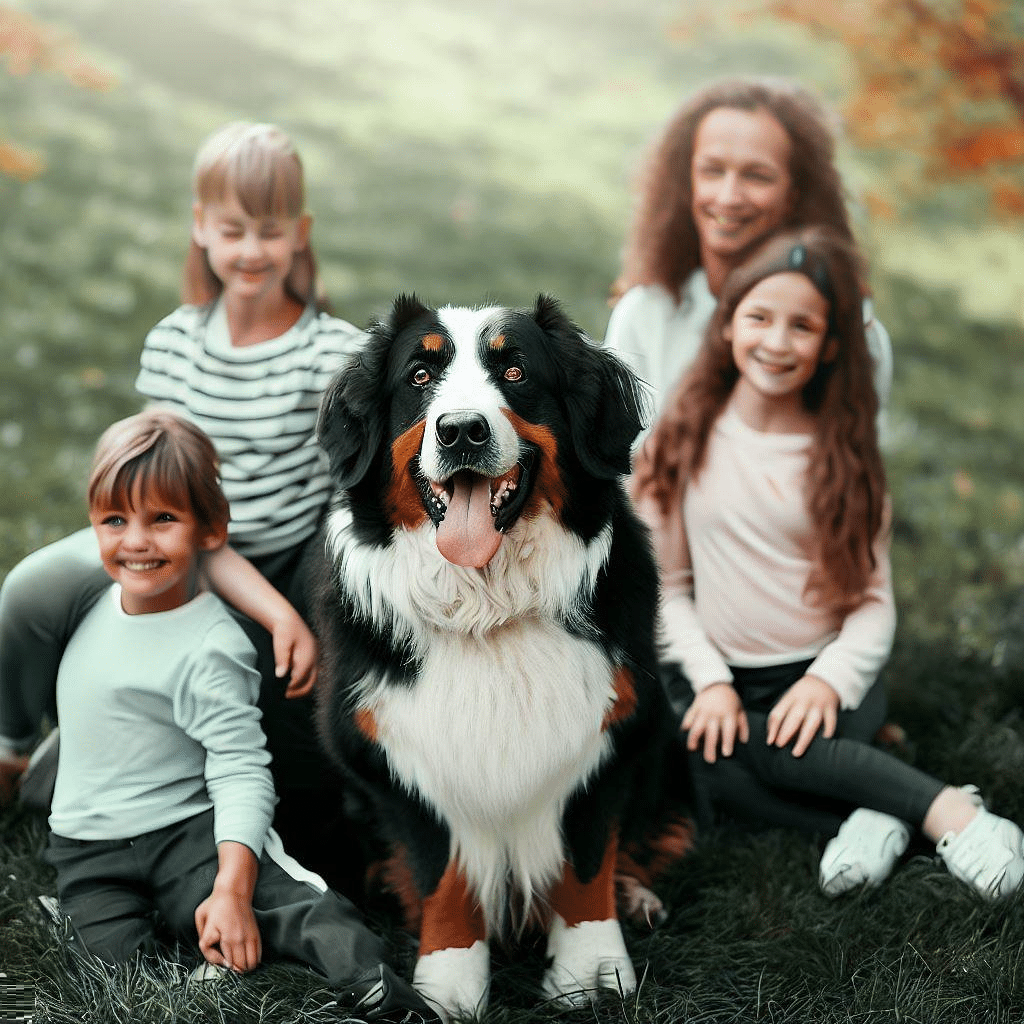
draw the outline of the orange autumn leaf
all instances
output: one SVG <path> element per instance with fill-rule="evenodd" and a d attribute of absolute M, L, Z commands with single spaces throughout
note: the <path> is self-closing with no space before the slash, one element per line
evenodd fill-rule
<path fill-rule="evenodd" d="M 0 175 L 5 175 L 23 181 L 27 181 L 37 176 L 43 169 L 45 165 L 40 155 L 25 149 L 0 141 Z"/>
<path fill-rule="evenodd" d="M 941 151 L 945 160 L 952 169 L 960 171 L 978 170 L 993 163 L 1015 161 L 1024 158 L 1024 124 L 1016 125 L 1005 123 L 977 129 L 943 146 Z"/>
<path fill-rule="evenodd" d="M 994 214 L 999 215 L 1024 218 L 1024 186 L 1006 182 L 999 182 L 992 187 L 991 204 Z"/>
<path fill-rule="evenodd" d="M 52 72 L 61 75 L 77 87 L 98 91 L 109 89 L 114 83 L 113 77 L 78 54 L 72 38 L 8 6 L 0 5 L 0 72 L 5 70 L 9 75 L 20 77 L 36 71 Z M 42 157 L 0 137 L 0 175 L 26 181 L 41 173 L 44 163 Z"/>

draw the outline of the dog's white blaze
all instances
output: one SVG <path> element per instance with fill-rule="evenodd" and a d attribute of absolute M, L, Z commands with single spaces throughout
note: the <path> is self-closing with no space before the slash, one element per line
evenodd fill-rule
<path fill-rule="evenodd" d="M 536 619 L 522 619 L 492 632 L 484 642 L 454 633 L 437 633 L 420 668 L 415 686 L 381 688 L 366 698 L 376 720 L 378 736 L 395 777 L 435 807 L 451 829 L 452 855 L 458 858 L 492 928 L 499 927 L 508 904 L 509 880 L 528 905 L 535 891 L 546 889 L 561 876 L 564 856 L 560 824 L 568 796 L 596 770 L 610 749 L 610 740 L 600 726 L 615 697 L 611 666 L 595 643 L 572 636 L 556 624 Z"/>
<path fill-rule="evenodd" d="M 445 370 L 430 402 L 425 419 L 425 430 L 420 459 L 421 468 L 428 478 L 439 482 L 449 475 L 441 466 L 442 455 L 436 443 L 436 427 L 438 418 L 448 413 L 470 411 L 478 413 L 486 419 L 491 430 L 496 458 L 493 476 L 498 476 L 510 470 L 518 459 L 519 438 L 507 418 L 499 411 L 507 403 L 480 361 L 479 336 L 481 328 L 499 312 L 498 308 L 476 309 L 445 307 L 437 312 L 454 343 L 454 358 Z"/>

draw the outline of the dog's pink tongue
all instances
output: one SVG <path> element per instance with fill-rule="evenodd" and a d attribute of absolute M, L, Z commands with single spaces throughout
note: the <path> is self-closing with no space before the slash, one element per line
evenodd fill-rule
<path fill-rule="evenodd" d="M 460 566 L 481 568 L 489 562 L 500 546 L 502 536 L 495 528 L 490 509 L 490 487 L 488 478 L 462 471 L 453 478 L 453 492 L 442 522 L 437 529 L 436 541 L 439 552 L 449 561 Z"/>

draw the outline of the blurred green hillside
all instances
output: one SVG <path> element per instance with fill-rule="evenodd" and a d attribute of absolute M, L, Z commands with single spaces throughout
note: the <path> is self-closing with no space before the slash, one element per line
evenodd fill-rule
<path fill-rule="evenodd" d="M 608 291 L 630 213 L 632 176 L 644 147 L 691 86 L 732 71 L 791 74 L 834 102 L 844 82 L 840 52 L 813 46 L 791 28 L 761 24 L 697 39 L 676 31 L 689 0 L 581 0 L 554 4 L 540 0 L 413 0 L 286 3 L 282 0 L 25 0 L 17 7 L 76 36 L 84 55 L 116 78 L 110 92 L 81 91 L 53 74 L 0 75 L 1 134 L 41 153 L 47 169 L 27 184 L 0 178 L 0 351 L 5 369 L 0 404 L 0 573 L 26 552 L 84 523 L 81 493 L 90 447 L 107 422 L 138 407 L 132 380 L 146 329 L 174 306 L 188 231 L 190 162 L 198 142 L 223 120 L 242 118 L 277 121 L 293 134 L 305 159 L 323 279 L 339 313 L 362 326 L 399 291 L 414 290 L 430 301 L 530 303 L 539 290 L 554 293 L 596 338 L 605 332 Z M 949 639 L 961 651 L 991 653 L 999 642 L 1001 616 L 1024 579 L 1024 469 L 1022 463 L 1024 244 L 1017 226 L 982 223 L 963 189 L 936 196 L 915 223 L 869 222 L 855 198 L 886 174 L 885 161 L 842 149 L 860 234 L 874 265 L 877 307 L 897 350 L 890 464 L 897 515 L 896 566 L 905 629 L 923 640 Z"/>

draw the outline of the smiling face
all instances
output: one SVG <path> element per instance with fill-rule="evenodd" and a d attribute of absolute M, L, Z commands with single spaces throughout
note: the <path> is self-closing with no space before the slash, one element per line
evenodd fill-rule
<path fill-rule="evenodd" d="M 740 375 L 734 391 L 735 400 L 749 423 L 763 422 L 765 417 L 803 417 L 802 391 L 818 369 L 819 362 L 834 359 L 836 343 L 831 338 L 826 342 L 830 308 L 829 303 L 806 275 L 796 272 L 780 272 L 759 281 L 743 296 L 723 334 L 732 346 L 733 358 Z"/>
<path fill-rule="evenodd" d="M 256 216 L 247 213 L 235 195 L 230 193 L 222 201 L 197 204 L 194 208 L 193 240 L 206 251 L 210 267 L 223 286 L 227 302 L 243 302 L 258 307 L 269 302 L 281 301 L 285 296 L 284 286 L 296 254 L 308 246 L 310 217 Z"/>
<path fill-rule="evenodd" d="M 98 539 L 103 566 L 112 579 L 122 587 L 122 608 L 129 614 L 143 614 L 170 610 L 188 602 L 195 594 L 197 564 L 200 551 L 214 549 L 224 543 L 225 531 L 199 524 L 193 511 L 151 494 L 143 495 L 137 484 L 129 495 L 114 496 L 90 509 L 90 519 Z"/>
<path fill-rule="evenodd" d="M 691 164 L 692 180 L 691 210 L 699 240 L 702 261 L 714 289 L 727 271 L 737 264 L 751 247 L 763 240 L 784 222 L 792 207 L 792 179 L 790 169 L 791 142 L 787 132 L 777 119 L 768 111 L 718 107 L 703 117 L 696 133 Z"/>

